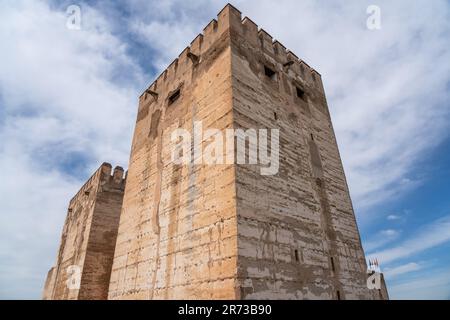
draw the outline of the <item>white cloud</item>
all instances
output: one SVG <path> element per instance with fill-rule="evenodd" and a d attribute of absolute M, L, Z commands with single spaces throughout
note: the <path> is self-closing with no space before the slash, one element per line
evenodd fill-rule
<path fill-rule="evenodd" d="M 383 230 L 382 230 L 377 233 L 362 244 L 367 252 L 371 252 L 374 250 L 384 246 L 390 243 L 395 240 L 400 236 L 401 232 L 400 230 L 389 229 Z"/>
<path fill-rule="evenodd" d="M 419 264 L 414 262 L 410 262 L 412 263 L 409 263 L 392 268 L 386 268 L 384 272 L 384 276 L 387 278 L 393 278 L 400 275 L 422 269 L 422 266 Z"/>
<path fill-rule="evenodd" d="M 415 235 L 401 243 L 401 244 L 392 248 L 369 254 L 369 258 L 377 258 L 381 263 L 385 264 L 420 253 L 425 250 L 432 248 L 450 241 L 450 216 L 447 216 L 421 228 Z"/>
<path fill-rule="evenodd" d="M 214 18 L 220 5 L 216 6 L 215 1 L 198 0 L 194 2 L 180 1 L 181 0 L 156 1 L 134 0 L 125 4 L 133 14 L 133 19 L 130 19 L 128 26 L 129 30 L 137 36 L 141 40 L 143 44 L 153 52 L 152 65 L 158 70 L 162 72 L 190 43 L 203 29 L 210 20 Z"/>
<path fill-rule="evenodd" d="M 0 164 L 2 171 L 0 214 L 0 298 L 39 298 L 47 271 L 55 259 L 67 203 L 94 168 L 104 161 L 126 166 L 128 157 L 139 86 L 141 81 L 139 69 L 126 54 L 126 46 L 109 32 L 108 22 L 96 11 L 86 6 L 82 7 L 82 30 L 76 31 L 66 29 L 65 11 L 52 11 L 46 3 L 39 1 L 10 1 L 0 3 L 0 126 Z M 85 159 L 84 166 L 78 167 L 77 162 Z M 123 79 L 124 73 L 130 80 L 129 84 Z"/>
<path fill-rule="evenodd" d="M 401 283 L 395 284 L 388 288 L 390 297 L 391 299 L 402 300 L 420 299 L 423 300 L 446 300 L 450 299 L 450 274 L 449 270 L 431 274 L 422 274 L 415 278 L 407 280 Z"/>
<path fill-rule="evenodd" d="M 384 236 L 393 237 L 398 236 L 400 232 L 398 230 L 390 229 L 386 229 L 388 230 L 383 230 L 379 233 L 382 233 L 380 234 Z"/>
<path fill-rule="evenodd" d="M 391 220 L 389 221 L 395 220 L 399 220 L 401 217 L 398 215 L 392 214 L 387 216 L 387 220 Z"/>

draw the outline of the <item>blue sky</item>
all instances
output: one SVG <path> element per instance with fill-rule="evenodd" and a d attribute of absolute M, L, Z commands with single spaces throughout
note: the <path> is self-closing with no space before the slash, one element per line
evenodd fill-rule
<path fill-rule="evenodd" d="M 450 3 L 444 0 L 426 1 L 378 1 L 238 0 L 232 4 L 322 74 L 334 125 L 366 253 L 381 260 L 392 299 L 450 299 L 450 120 Z M 131 138 L 137 107 L 137 98 L 143 90 L 195 37 L 227 2 L 223 1 L 140 0 L 120 1 L 19 1 L 0 3 L 0 163 L 2 170 L 0 213 L 0 298 L 39 299 L 47 271 L 54 262 L 68 201 L 99 164 L 104 161 L 127 167 Z M 66 7 L 72 4 L 81 6 L 81 30 L 66 29 Z M 366 9 L 372 3 L 381 8 L 381 30 L 368 30 Z"/>

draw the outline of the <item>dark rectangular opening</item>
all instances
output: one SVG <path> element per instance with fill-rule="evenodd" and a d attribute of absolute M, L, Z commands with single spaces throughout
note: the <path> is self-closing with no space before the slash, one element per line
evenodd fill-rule
<path fill-rule="evenodd" d="M 295 259 L 297 263 L 299 260 L 298 250 L 296 249 L 294 253 L 295 253 Z"/>
<path fill-rule="evenodd" d="M 334 273 L 335 271 L 335 266 L 333 257 L 330 258 L 331 262 L 331 268 Z"/>
<path fill-rule="evenodd" d="M 276 80 L 276 72 L 270 68 L 266 66 L 264 66 L 264 71 L 266 76 L 270 78 L 272 80 Z"/>
<path fill-rule="evenodd" d="M 312 141 L 314 141 L 314 136 L 311 132 L 310 136 Z"/>
<path fill-rule="evenodd" d="M 278 120 L 278 116 L 276 112 L 272 113 L 274 114 L 274 119 L 277 120 Z"/>
<path fill-rule="evenodd" d="M 341 300 L 340 292 L 338 289 L 336 293 L 337 299 L 337 300 Z"/>
<path fill-rule="evenodd" d="M 168 104 L 170 105 L 174 103 L 180 96 L 180 89 L 178 89 L 170 95 L 168 99 Z"/>
<path fill-rule="evenodd" d="M 297 97 L 303 99 L 303 101 L 305 97 L 305 93 L 304 90 L 300 89 L 302 88 L 296 87 L 296 93 Z"/>

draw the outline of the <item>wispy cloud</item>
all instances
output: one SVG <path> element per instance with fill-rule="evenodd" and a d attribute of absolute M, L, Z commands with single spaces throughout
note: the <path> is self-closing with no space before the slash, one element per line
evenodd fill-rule
<path fill-rule="evenodd" d="M 395 284 L 389 287 L 389 295 L 399 300 L 416 299 L 440 299 L 445 300 L 450 299 L 450 272 L 448 270 L 444 271 L 436 272 L 432 274 L 421 274 L 414 278 L 408 279 L 401 283 Z"/>
<path fill-rule="evenodd" d="M 377 233 L 366 241 L 364 243 L 364 247 L 367 252 L 370 252 L 378 248 L 382 247 L 395 240 L 400 236 L 401 232 L 400 230 L 388 229 L 384 230 L 382 230 Z"/>
<path fill-rule="evenodd" d="M 384 276 L 389 279 L 389 278 L 393 278 L 400 275 L 422 269 L 422 265 L 419 264 L 414 262 L 410 262 L 412 263 L 409 263 L 392 268 L 385 269 L 384 272 Z"/>
<path fill-rule="evenodd" d="M 369 258 L 377 258 L 381 263 L 385 264 L 420 253 L 425 250 L 432 248 L 450 241 L 450 216 L 447 216 L 421 228 L 415 235 L 401 243 L 401 244 L 392 248 L 369 254 Z"/>
<path fill-rule="evenodd" d="M 395 220 L 399 220 L 401 218 L 400 216 L 395 214 L 390 214 L 392 215 L 388 215 L 386 219 L 391 221 Z"/>
<path fill-rule="evenodd" d="M 0 214 L 0 298 L 39 298 L 47 271 L 54 261 L 68 201 L 95 167 L 103 161 L 109 161 L 126 166 L 130 143 L 139 85 L 141 81 L 139 69 L 126 53 L 126 45 L 109 32 L 109 24 L 99 12 L 83 5 L 82 18 L 82 31 L 67 30 L 65 11 L 54 11 L 44 1 L 3 1 L 0 5 L 0 115 L 0 164 L 2 171 Z M 119 75 L 126 70 L 127 78 L 133 80 L 128 83 Z"/>

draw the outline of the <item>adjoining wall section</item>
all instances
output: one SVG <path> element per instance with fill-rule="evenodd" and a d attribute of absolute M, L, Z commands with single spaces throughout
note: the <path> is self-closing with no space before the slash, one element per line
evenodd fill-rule
<path fill-rule="evenodd" d="M 175 129 L 182 128 L 193 135 L 196 120 L 202 120 L 203 131 L 212 128 L 222 131 L 232 126 L 231 57 L 229 28 L 233 13 L 227 6 L 204 30 L 157 79 L 140 98 L 129 166 L 129 171 L 119 229 L 109 292 L 109 299 L 236 299 L 236 288 L 237 252 L 234 171 L 233 165 L 180 165 L 173 162 L 171 136 Z M 203 137 L 201 141 L 203 149 L 209 144 Z"/>
<path fill-rule="evenodd" d="M 124 173 L 122 168 L 116 167 L 111 175 L 112 168 L 110 164 L 104 163 L 91 177 L 73 198 L 70 202 L 66 219 L 64 226 L 59 250 L 55 267 L 49 271 L 43 295 L 44 299 L 67 300 L 90 299 L 106 299 L 120 215 L 125 185 Z M 77 282 L 81 284 L 77 290 Z"/>

